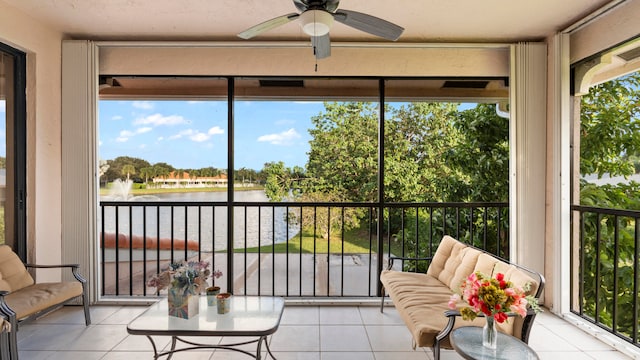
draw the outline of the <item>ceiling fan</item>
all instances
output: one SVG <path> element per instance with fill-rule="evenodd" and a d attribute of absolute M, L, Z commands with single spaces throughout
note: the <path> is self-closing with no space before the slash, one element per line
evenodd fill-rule
<path fill-rule="evenodd" d="M 299 19 L 303 31 L 310 36 L 316 59 L 321 59 L 330 56 L 330 40 L 329 31 L 334 20 L 364 32 L 394 41 L 398 39 L 404 30 L 402 27 L 374 16 L 350 10 L 338 9 L 339 0 L 293 0 L 294 5 L 301 13 L 291 13 L 268 20 L 252 27 L 238 34 L 239 38 L 248 39 L 294 20 Z"/>

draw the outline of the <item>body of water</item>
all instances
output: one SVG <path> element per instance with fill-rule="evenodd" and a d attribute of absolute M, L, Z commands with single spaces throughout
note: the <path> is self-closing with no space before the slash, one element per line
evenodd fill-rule
<path fill-rule="evenodd" d="M 206 251 L 218 251 L 228 248 L 227 219 L 227 206 L 223 205 L 191 206 L 188 202 L 226 202 L 227 192 L 192 192 L 188 193 L 168 193 L 151 196 L 129 197 L 132 207 L 122 206 L 118 208 L 117 215 L 115 207 L 105 207 L 104 233 L 112 233 L 131 234 L 141 236 L 156 237 L 158 233 L 161 238 L 188 239 L 201 242 L 201 250 Z M 263 190 L 234 192 L 235 202 L 264 202 L 266 206 L 240 207 L 234 207 L 234 223 L 233 238 L 234 248 L 263 246 L 283 242 L 297 234 L 299 230 L 298 225 L 286 222 L 286 207 L 271 207 Z M 164 202 L 184 202 L 184 204 L 171 206 L 158 204 L 160 206 L 136 206 L 136 200 Z M 102 232 L 101 213 L 99 210 L 98 227 Z M 107 196 L 100 200 L 110 200 Z M 300 211 L 294 208 L 289 211 Z"/>

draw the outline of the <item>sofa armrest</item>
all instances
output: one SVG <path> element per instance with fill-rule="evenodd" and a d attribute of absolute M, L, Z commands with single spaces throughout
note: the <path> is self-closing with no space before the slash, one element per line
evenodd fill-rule
<path fill-rule="evenodd" d="M 80 266 L 79 264 L 67 264 L 49 265 L 27 264 L 25 264 L 25 267 L 30 268 L 39 268 L 43 269 L 60 268 L 70 268 L 75 279 L 80 282 L 84 284 L 86 283 L 86 279 L 83 278 L 78 272 L 78 270 Z"/>
<path fill-rule="evenodd" d="M 79 268 L 79 264 L 69 264 L 51 265 L 47 265 L 29 264 L 25 264 L 25 267 L 36 268 Z"/>
<path fill-rule="evenodd" d="M 10 294 L 10 292 L 5 290 L 0 290 L 0 315 L 1 315 L 7 318 L 12 325 L 14 325 L 15 321 L 15 313 L 8 305 L 5 300 L 5 296 Z"/>
<path fill-rule="evenodd" d="M 390 256 L 389 258 L 389 262 L 387 268 L 387 270 L 391 270 L 393 266 L 395 260 L 406 261 L 430 261 L 434 258 L 430 257 L 417 257 L 419 258 L 413 257 L 406 257 L 394 256 Z"/>

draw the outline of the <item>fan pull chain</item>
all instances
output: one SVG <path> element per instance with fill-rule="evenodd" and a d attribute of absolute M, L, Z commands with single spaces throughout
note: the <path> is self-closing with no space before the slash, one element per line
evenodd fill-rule
<path fill-rule="evenodd" d="M 315 62 L 315 72 L 317 72 L 318 65 L 317 62 L 317 49 L 316 45 L 313 45 L 313 49 Z M 317 39 L 315 36 L 317 35 L 316 28 L 315 28 L 317 23 L 315 18 L 316 12 L 313 13 L 314 17 L 314 38 L 316 41 L 317 44 Z"/>
<path fill-rule="evenodd" d="M 318 66 L 317 58 L 316 53 L 316 51 L 317 49 L 315 45 L 313 46 L 313 50 L 315 61 L 315 72 L 317 72 Z"/>

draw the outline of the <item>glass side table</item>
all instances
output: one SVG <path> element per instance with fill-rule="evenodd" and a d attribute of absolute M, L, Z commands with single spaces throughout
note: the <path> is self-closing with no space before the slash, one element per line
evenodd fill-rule
<path fill-rule="evenodd" d="M 533 360 L 539 360 L 539 358 L 533 349 L 523 342 L 515 337 L 498 332 L 498 336 L 497 341 L 498 345 L 496 350 L 485 348 L 482 344 L 482 327 L 461 327 L 452 331 L 449 336 L 451 344 L 456 352 L 466 359 L 473 360 L 495 360 L 499 359 L 512 360 L 522 359 Z"/>

